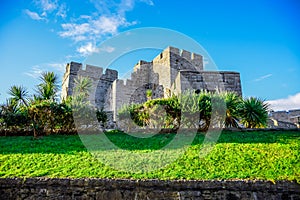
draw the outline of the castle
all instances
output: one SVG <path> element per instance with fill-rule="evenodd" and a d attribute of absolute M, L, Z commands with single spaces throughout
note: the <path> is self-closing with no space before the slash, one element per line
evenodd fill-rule
<path fill-rule="evenodd" d="M 295 110 L 281 111 L 271 111 L 269 114 L 269 127 L 272 128 L 280 127 L 283 128 L 300 128 L 300 109 L 293 109 Z"/>
<path fill-rule="evenodd" d="M 115 122 L 117 119 L 117 112 L 124 104 L 137 103 L 144 103 L 147 99 L 147 92 L 151 90 L 151 99 L 168 97 L 174 94 L 178 94 L 188 90 L 193 90 L 198 93 L 200 90 L 215 91 L 235 91 L 238 95 L 242 95 L 241 83 L 240 78 L 240 74 L 236 72 L 212 71 L 204 71 L 203 58 L 201 55 L 172 47 L 167 47 L 150 62 L 140 60 L 134 67 L 130 79 L 124 80 L 118 79 L 118 71 L 110 69 L 106 69 L 104 74 L 102 68 L 89 65 L 83 70 L 81 63 L 72 62 L 67 64 L 65 73 L 63 78 L 61 99 L 63 99 L 73 94 L 73 91 L 76 77 L 81 76 L 89 77 L 92 81 L 93 87 L 90 97 L 90 101 L 98 108 L 104 108 L 105 111 L 111 111 Z"/>

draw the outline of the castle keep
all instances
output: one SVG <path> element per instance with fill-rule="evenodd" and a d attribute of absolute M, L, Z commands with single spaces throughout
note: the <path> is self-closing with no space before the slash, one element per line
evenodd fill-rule
<path fill-rule="evenodd" d="M 65 73 L 63 78 L 62 91 L 62 99 L 72 95 L 76 77 L 81 76 L 89 77 L 93 83 L 93 88 L 90 96 L 90 100 L 97 108 L 103 108 L 107 111 L 112 111 L 114 120 L 117 120 L 117 112 L 124 104 L 137 103 L 144 103 L 147 99 L 147 93 L 150 89 L 152 99 L 169 97 L 173 94 L 178 94 L 188 90 L 193 90 L 197 92 L 201 90 L 213 91 L 235 91 L 238 95 L 242 95 L 241 83 L 240 78 L 240 74 L 236 72 L 212 71 L 205 71 L 203 67 L 203 58 L 201 55 L 172 47 L 168 47 L 158 55 L 150 62 L 140 60 L 134 67 L 130 79 L 124 80 L 118 79 L 118 71 L 107 68 L 104 73 L 102 68 L 88 65 L 84 71 L 81 64 L 74 62 L 67 64 Z"/>

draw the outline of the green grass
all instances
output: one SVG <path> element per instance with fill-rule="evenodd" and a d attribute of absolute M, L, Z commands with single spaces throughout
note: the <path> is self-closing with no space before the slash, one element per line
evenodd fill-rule
<path fill-rule="evenodd" d="M 78 178 L 82 177 L 113 178 L 154 179 L 199 179 L 203 180 L 218 179 L 229 179 L 294 180 L 300 183 L 300 132 L 295 131 L 281 132 L 223 132 L 213 149 L 207 156 L 200 158 L 199 154 L 204 137 L 201 133 L 197 135 L 192 145 L 188 147 L 186 152 L 172 163 L 163 168 L 158 169 L 154 171 L 146 172 L 139 170 L 135 173 L 116 170 L 104 164 L 98 160 L 87 150 L 78 136 L 67 136 L 57 135 L 47 136 L 37 139 L 30 137 L 0 137 L 0 177 L 69 177 Z M 107 136 L 116 146 L 129 150 L 136 153 L 149 153 L 161 148 L 173 140 L 175 134 L 163 134 L 144 139 L 128 136 L 122 133 L 108 133 Z M 121 163 L 123 159 L 130 163 L 130 158 L 124 157 L 121 151 L 111 149 L 112 154 L 119 155 Z M 145 165 L 145 163 L 133 163 L 132 168 L 134 168 L 140 164 Z M 155 158 L 149 157 L 146 161 L 150 161 Z M 176 149 L 172 149 L 168 152 L 176 152 Z M 93 136 L 87 136 L 94 140 Z"/>

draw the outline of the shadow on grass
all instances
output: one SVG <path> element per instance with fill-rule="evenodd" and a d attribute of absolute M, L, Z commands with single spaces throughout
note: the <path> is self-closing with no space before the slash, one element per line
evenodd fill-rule
<path fill-rule="evenodd" d="M 49 153 L 60 154 L 73 154 L 77 152 L 83 151 L 87 151 L 80 139 L 78 135 L 52 135 L 48 136 L 45 136 L 35 139 L 31 136 L 18 136 L 0 137 L 0 154 L 15 154 L 19 153 L 21 154 L 34 153 L 51 154 Z"/>
<path fill-rule="evenodd" d="M 0 137 L 0 154 L 18 154 L 16 153 L 24 154 L 31 153 L 52 154 L 50 153 L 59 154 L 74 154 L 78 152 L 87 151 L 79 136 L 77 135 L 52 135 L 50 136 L 45 136 L 38 139 L 34 139 L 30 136 Z M 285 144 L 293 142 L 300 143 L 300 131 L 265 131 L 243 132 L 237 132 L 223 131 L 218 140 L 218 143 L 240 143 L 244 144 L 247 143 L 280 143 Z M 112 132 L 105 133 L 107 138 L 116 146 L 125 150 L 154 150 L 161 149 L 172 141 L 176 135 L 175 133 L 161 134 L 157 134 L 148 138 L 139 138 L 128 135 L 126 133 L 114 131 Z M 192 145 L 201 145 L 205 137 L 205 134 L 198 133 L 194 139 Z M 90 139 L 94 139 L 95 135 L 89 135 Z"/>

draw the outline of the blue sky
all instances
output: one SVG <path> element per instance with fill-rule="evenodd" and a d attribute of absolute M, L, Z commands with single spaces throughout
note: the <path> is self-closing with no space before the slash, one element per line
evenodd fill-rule
<path fill-rule="evenodd" d="M 183 1 L 151 0 L 137 0 L 101 1 L 93 0 L 89 1 L 35 0 L 15 0 L 5 1 L 1 0 L 0 23 L 0 102 L 4 102 L 8 96 L 7 91 L 11 85 L 22 85 L 28 88 L 33 93 L 32 89 L 38 82 L 38 76 L 43 71 L 53 71 L 62 76 L 66 63 L 72 61 L 83 62 L 89 54 L 99 51 L 98 47 L 103 41 L 124 31 L 136 28 L 149 27 L 159 27 L 171 29 L 182 33 L 192 38 L 204 47 L 216 64 L 219 70 L 237 71 L 241 73 L 243 92 L 244 96 L 256 96 L 270 101 L 276 110 L 300 108 L 300 2 L 296 0 L 254 0 L 250 1 L 232 0 L 187 0 Z M 113 51 L 113 48 L 108 47 L 102 51 Z"/>

